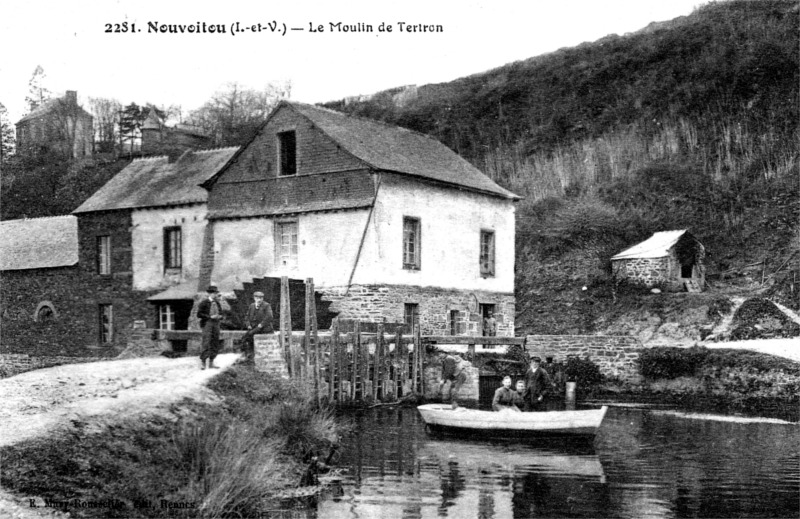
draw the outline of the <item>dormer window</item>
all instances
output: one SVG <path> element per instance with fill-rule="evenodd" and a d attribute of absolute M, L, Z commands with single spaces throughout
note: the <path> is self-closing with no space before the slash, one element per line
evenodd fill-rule
<path fill-rule="evenodd" d="M 281 132 L 277 134 L 278 141 L 279 169 L 278 176 L 290 176 L 296 174 L 296 136 L 294 131 Z"/>

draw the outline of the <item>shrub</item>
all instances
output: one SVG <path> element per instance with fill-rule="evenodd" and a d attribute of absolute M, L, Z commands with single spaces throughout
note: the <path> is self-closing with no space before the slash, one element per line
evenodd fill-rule
<path fill-rule="evenodd" d="M 566 381 L 573 381 L 577 383 L 577 386 L 583 390 L 593 390 L 601 383 L 603 378 L 598 365 L 587 359 L 583 359 L 574 357 L 570 357 L 567 361 L 564 370 L 564 374 Z"/>
<path fill-rule="evenodd" d="M 705 348 L 698 348 L 656 347 L 642 351 L 639 358 L 640 370 L 642 376 L 649 380 L 664 379 L 673 379 L 681 377 L 694 376 L 703 362 L 708 352 Z"/>
<path fill-rule="evenodd" d="M 176 495 L 172 495 L 172 500 L 198 503 L 199 517 L 249 517 L 258 514 L 261 500 L 287 485 L 282 479 L 286 469 L 278 458 L 277 442 L 266 439 L 248 423 L 238 421 L 228 422 L 217 420 L 210 420 L 199 423 L 183 425 L 174 438 L 175 455 L 182 463 L 189 480 L 187 485 Z"/>

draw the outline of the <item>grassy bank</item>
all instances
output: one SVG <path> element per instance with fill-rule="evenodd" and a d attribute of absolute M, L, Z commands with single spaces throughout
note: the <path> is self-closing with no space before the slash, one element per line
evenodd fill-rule
<path fill-rule="evenodd" d="M 72 427 L 56 436 L 36 439 L 0 450 L 3 461 L 1 484 L 22 496 L 37 496 L 49 502 L 51 508 L 67 511 L 74 517 L 247 517 L 257 515 L 260 511 L 281 508 L 281 495 L 298 486 L 309 459 L 316 455 L 324 455 L 338 441 L 339 429 L 330 411 L 315 408 L 306 391 L 296 383 L 268 377 L 245 368 L 234 367 L 215 378 L 209 386 L 224 399 L 217 405 L 199 404 L 188 401 L 173 408 L 169 418 L 156 417 L 99 426 L 73 421 Z"/>

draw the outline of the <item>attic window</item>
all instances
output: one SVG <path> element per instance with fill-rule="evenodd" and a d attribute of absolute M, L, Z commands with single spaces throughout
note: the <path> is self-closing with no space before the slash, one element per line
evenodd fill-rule
<path fill-rule="evenodd" d="M 278 176 L 290 176 L 296 174 L 296 136 L 294 131 L 281 132 L 277 134 L 278 142 L 278 152 L 280 161 Z"/>

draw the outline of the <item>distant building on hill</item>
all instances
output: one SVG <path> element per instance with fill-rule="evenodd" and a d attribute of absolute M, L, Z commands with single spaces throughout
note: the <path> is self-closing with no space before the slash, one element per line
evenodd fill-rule
<path fill-rule="evenodd" d="M 141 127 L 141 152 L 145 155 L 158 155 L 162 154 L 177 155 L 187 150 L 208 148 L 211 144 L 211 137 L 199 127 L 183 124 L 178 124 L 172 127 L 167 126 L 163 120 L 158 116 L 155 110 L 151 108 Z"/>
<path fill-rule="evenodd" d="M 77 104 L 77 91 L 67 91 L 64 97 L 48 100 L 20 120 L 16 124 L 17 153 L 22 156 L 29 156 L 41 153 L 55 153 L 68 158 L 78 158 L 92 155 L 93 149 L 93 116 Z"/>
<path fill-rule="evenodd" d="M 623 251 L 611 258 L 613 275 L 618 279 L 624 279 L 650 287 L 662 286 L 669 291 L 701 291 L 705 284 L 705 268 L 704 264 L 705 250 L 702 244 L 686 230 L 674 230 L 655 233 L 648 239 Z"/>

